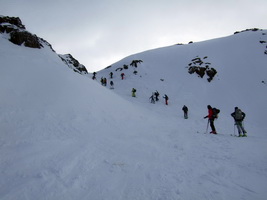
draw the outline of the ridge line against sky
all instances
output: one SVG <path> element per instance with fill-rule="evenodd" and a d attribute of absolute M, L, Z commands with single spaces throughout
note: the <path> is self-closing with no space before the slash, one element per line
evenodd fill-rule
<path fill-rule="evenodd" d="M 252 28 L 256 28 L 267 29 L 267 0 L 227 0 L 223 1 L 205 0 L 132 0 L 127 1 L 123 0 L 74 0 L 70 3 L 63 0 L 0 0 L 0 15 L 4 15 L 12 17 L 20 17 L 27 30 L 48 41 L 53 47 L 58 54 L 65 54 L 69 53 L 88 69 L 89 72 L 98 71 L 127 56 L 144 51 L 156 48 L 182 43 L 186 44 L 191 41 L 197 42 L 231 35 L 236 31 Z"/>

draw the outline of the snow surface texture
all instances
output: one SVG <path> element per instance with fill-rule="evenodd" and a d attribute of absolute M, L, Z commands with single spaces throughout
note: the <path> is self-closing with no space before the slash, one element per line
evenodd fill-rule
<path fill-rule="evenodd" d="M 23 200 L 50 199 L 61 200 L 98 200 L 102 199 L 117 200 L 193 200 L 197 199 L 214 200 L 240 199 L 245 200 L 265 200 L 267 195 L 267 126 L 266 121 L 267 103 L 267 55 L 263 54 L 266 46 L 258 42 L 266 39 L 266 30 L 254 32 L 250 31 L 227 37 L 188 45 L 177 45 L 148 51 L 130 56 L 114 64 L 109 68 L 98 72 L 96 80 L 77 74 L 63 64 L 58 55 L 49 48 L 33 49 L 15 45 L 9 42 L 4 34 L 0 35 L 0 95 L 0 200 L 18 199 Z M 218 73 L 211 82 L 188 73 L 188 65 L 192 59 L 205 56 Z M 247 138 L 230 137 L 234 132 L 234 122 L 230 115 L 233 111 L 235 106 L 239 106 L 246 114 L 245 127 L 249 133 Z M 220 108 L 221 112 L 215 123 L 219 135 L 206 134 L 207 120 L 202 118 L 207 115 L 207 104 Z M 114 72 L 114 90 L 101 86 L 99 82 L 102 76 L 108 78 L 110 71 Z M 114 71 L 125 64 L 129 65 L 134 59 L 144 61 L 135 68 L 129 66 L 129 70 L 123 70 L 126 79 L 120 80 L 120 71 Z M 156 89 L 160 94 L 160 101 L 155 104 L 149 103 L 149 98 Z M 189 107 L 189 119 L 185 120 L 181 109 L 184 104 Z M 164 93 L 170 97 L 168 106 L 164 105 L 163 97 Z M 137 89 L 136 98 L 131 97 L 131 91 L 133 87 Z M 138 71 L 137 75 L 133 74 L 134 69 Z"/>

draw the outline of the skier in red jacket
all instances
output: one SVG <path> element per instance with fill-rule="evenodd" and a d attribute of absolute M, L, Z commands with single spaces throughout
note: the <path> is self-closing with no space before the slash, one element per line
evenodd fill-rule
<path fill-rule="evenodd" d="M 125 74 L 124 73 L 121 73 L 121 78 L 123 81 Z"/>
<path fill-rule="evenodd" d="M 207 106 L 208 110 L 208 115 L 203 118 L 208 118 L 209 119 L 208 123 L 210 123 L 210 126 L 212 130 L 210 133 L 215 134 L 217 134 L 214 124 L 214 118 L 215 120 L 213 110 L 211 106 L 209 105 Z"/>
<path fill-rule="evenodd" d="M 165 99 L 165 104 L 168 105 L 168 102 L 169 98 L 166 94 L 162 97 Z"/>

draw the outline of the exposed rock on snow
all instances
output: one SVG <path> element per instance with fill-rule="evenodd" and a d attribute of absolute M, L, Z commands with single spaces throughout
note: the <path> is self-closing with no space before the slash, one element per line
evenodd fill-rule
<path fill-rule="evenodd" d="M 78 60 L 77 60 L 70 54 L 67 54 L 63 55 L 59 55 L 59 56 L 66 65 L 73 70 L 78 73 L 83 74 L 88 74 L 87 70 L 84 65 L 80 64 Z"/>
<path fill-rule="evenodd" d="M 19 17 L 16 17 L 0 16 L 0 32 L 3 33 L 5 32 L 10 34 L 10 41 L 15 44 L 20 45 L 24 44 L 26 47 L 35 48 L 39 48 L 43 47 L 43 46 L 40 42 L 39 38 L 37 36 L 26 31 L 25 27 L 22 23 Z"/>
<path fill-rule="evenodd" d="M 20 45 L 24 44 L 26 47 L 35 48 L 40 48 L 44 46 L 40 43 L 38 36 L 32 34 L 27 31 L 11 31 L 10 34 L 10 41 L 15 44 Z"/>
<path fill-rule="evenodd" d="M 39 49 L 45 46 L 48 46 L 51 50 L 55 52 L 53 48 L 52 49 L 52 45 L 45 40 L 41 38 L 40 38 L 34 34 L 32 34 L 25 29 L 25 27 L 19 17 L 0 16 L 0 33 L 5 33 L 9 35 L 9 41 L 17 45 L 23 45 L 27 47 L 33 48 L 37 48 Z M 59 55 L 59 56 L 66 65 L 74 71 L 80 74 L 88 74 L 86 67 L 84 65 L 80 64 L 78 60 L 74 59 L 72 55 L 71 54 L 68 54 L 64 55 Z"/>
<path fill-rule="evenodd" d="M 207 58 L 209 57 L 205 56 L 202 61 L 202 59 L 199 57 L 197 57 L 191 60 L 192 62 L 188 64 L 188 73 L 191 74 L 195 73 L 199 75 L 199 77 L 203 78 L 205 74 L 209 77 L 207 79 L 209 83 L 214 77 L 217 73 L 217 70 L 211 67 L 209 62 L 204 62 L 203 60 Z"/>
<path fill-rule="evenodd" d="M 14 25 L 16 27 L 21 29 L 25 29 L 25 27 L 22 23 L 19 17 L 12 17 L 4 16 L 0 16 L 0 32 L 2 32 L 2 33 L 6 31 L 7 33 L 11 32 L 14 28 L 15 27 L 11 28 L 10 26 Z"/>

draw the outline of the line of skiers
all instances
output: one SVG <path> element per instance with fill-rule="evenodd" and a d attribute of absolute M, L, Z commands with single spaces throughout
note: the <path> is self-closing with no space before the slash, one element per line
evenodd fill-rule
<path fill-rule="evenodd" d="M 105 77 L 101 77 L 101 80 L 100 81 L 102 86 L 107 86 L 107 79 Z M 110 83 L 110 89 L 114 89 L 114 82 L 111 80 Z M 92 79 L 94 80 L 98 80 L 96 78 L 96 74 L 98 73 L 94 72 L 93 73 Z M 113 77 L 113 73 L 112 72 L 109 74 L 111 79 L 114 78 Z"/>
<path fill-rule="evenodd" d="M 153 95 L 150 97 L 151 103 L 155 103 L 155 101 L 159 101 L 159 95 L 160 95 L 158 91 L 155 92 L 151 94 Z M 107 84 L 107 79 L 105 77 L 101 77 L 101 81 L 100 79 L 101 85 L 106 86 Z M 166 94 L 162 97 L 165 99 L 165 104 L 168 105 L 168 102 L 169 98 Z M 132 88 L 132 97 L 136 97 L 136 91 L 138 91 L 134 88 Z M 110 89 L 114 89 L 114 82 L 112 81 L 110 81 Z M 92 79 L 95 80 L 96 80 L 96 74 L 98 73 L 94 72 L 93 73 Z M 121 80 L 125 80 L 124 79 L 125 74 L 123 73 L 121 73 Z M 110 79 L 113 79 L 113 72 L 110 72 Z"/>
<path fill-rule="evenodd" d="M 159 101 L 159 97 L 160 95 L 158 91 L 156 89 L 156 92 L 152 93 L 152 94 L 149 99 L 150 99 L 150 102 L 154 104 L 155 104 L 156 101 Z M 162 97 L 165 99 L 165 104 L 168 105 L 168 102 L 169 98 L 166 94 Z"/>
<path fill-rule="evenodd" d="M 240 108 L 236 107 L 235 106 L 235 111 L 230 115 L 234 118 L 235 122 L 235 126 L 236 126 L 238 131 L 239 137 L 247 137 L 247 133 L 243 125 L 243 120 L 245 119 L 246 115 Z M 204 117 L 204 119 L 208 118 L 208 120 L 206 132 L 207 134 L 209 124 L 210 126 L 212 131 L 209 133 L 213 134 L 217 134 L 216 129 L 214 124 L 214 120 L 218 118 L 218 114 L 220 113 L 220 110 L 214 107 L 213 108 L 209 105 L 207 106 L 208 110 L 208 115 Z M 151 103 L 155 103 L 155 101 L 159 101 L 159 95 L 160 95 L 158 91 L 154 92 L 156 93 L 152 93 L 152 94 L 149 99 L 150 99 Z M 182 108 L 182 109 L 184 113 L 184 118 L 187 119 L 188 119 L 188 108 L 185 104 Z M 165 99 L 165 104 L 168 105 L 168 97 L 166 94 L 162 97 Z M 132 90 L 132 96 L 135 97 L 136 97 L 136 93 L 135 95 L 136 90 L 134 87 Z"/>
<path fill-rule="evenodd" d="M 231 115 L 234 119 L 235 123 L 235 127 L 236 125 L 238 131 L 239 137 L 247 137 L 247 133 L 243 125 L 243 120 L 245 119 L 246 115 L 240 108 L 236 107 L 235 106 L 235 110 Z M 208 126 L 210 125 L 211 130 L 210 134 L 217 134 L 216 129 L 214 124 L 214 120 L 218 118 L 218 113 L 219 115 L 220 110 L 216 108 L 212 108 L 209 104 L 207 107 L 208 111 L 208 115 L 204 117 L 204 119 L 208 118 L 208 120 L 206 132 L 208 131 Z M 159 100 L 160 93 L 156 90 L 149 98 L 151 103 L 155 104 L 156 101 L 160 101 Z M 185 104 L 182 108 L 182 109 L 184 113 L 184 118 L 188 120 L 188 108 Z M 102 77 L 101 80 L 101 84 L 104 86 L 108 85 L 107 84 L 107 79 Z M 132 97 L 136 97 L 136 93 L 138 91 L 134 88 L 132 88 Z M 168 102 L 169 98 L 166 94 L 162 97 L 165 99 L 165 104 L 168 105 Z M 110 88 L 114 90 L 114 85 L 113 81 L 110 81 Z M 93 75 L 93 80 L 97 79 L 96 78 L 96 72 L 94 72 Z M 123 72 L 121 75 L 121 79 L 123 80 L 125 76 Z M 112 72 L 109 74 L 111 79 L 113 78 L 113 74 Z"/>
<path fill-rule="evenodd" d="M 107 86 L 107 79 L 105 77 L 101 77 L 101 81 L 100 79 L 101 85 L 106 86 Z M 114 82 L 111 80 L 110 83 L 110 89 L 114 89 Z M 96 74 L 98 73 L 94 72 L 93 73 L 92 79 L 95 80 L 96 80 Z M 111 73 L 108 75 L 110 75 L 110 79 L 114 79 L 113 78 L 113 72 L 109 72 Z M 124 73 L 121 73 L 121 78 L 123 81 L 125 74 Z"/>
<path fill-rule="evenodd" d="M 101 81 L 100 79 L 101 85 L 106 86 L 107 84 L 107 79 L 102 77 L 101 76 Z M 112 81 L 110 81 L 110 89 L 114 89 L 114 82 Z"/>
<path fill-rule="evenodd" d="M 245 119 L 246 115 L 240 108 L 236 107 L 235 106 L 235 110 L 231 115 L 234 119 L 235 123 L 235 127 L 236 125 L 238 131 L 239 137 L 247 137 L 247 133 L 243 125 L 243 120 Z M 204 119 L 208 118 L 208 121 L 206 133 L 208 130 L 208 125 L 210 125 L 212 131 L 209 133 L 213 134 L 217 134 L 216 129 L 214 125 L 214 120 L 218 118 L 218 114 L 220 113 L 220 110 L 214 107 L 213 109 L 210 105 L 207 106 L 208 110 L 208 115 L 204 117 Z M 182 108 L 184 115 L 184 119 L 188 119 L 188 108 L 185 104 Z M 155 103 L 154 96 L 156 94 L 152 94 L 151 98 L 150 96 L 151 102 L 151 103 Z M 165 98 L 166 102 L 165 102 L 167 106 L 168 104 L 168 96 L 166 95 L 162 98 Z M 156 96 L 156 100 L 158 101 L 158 96 Z"/>

